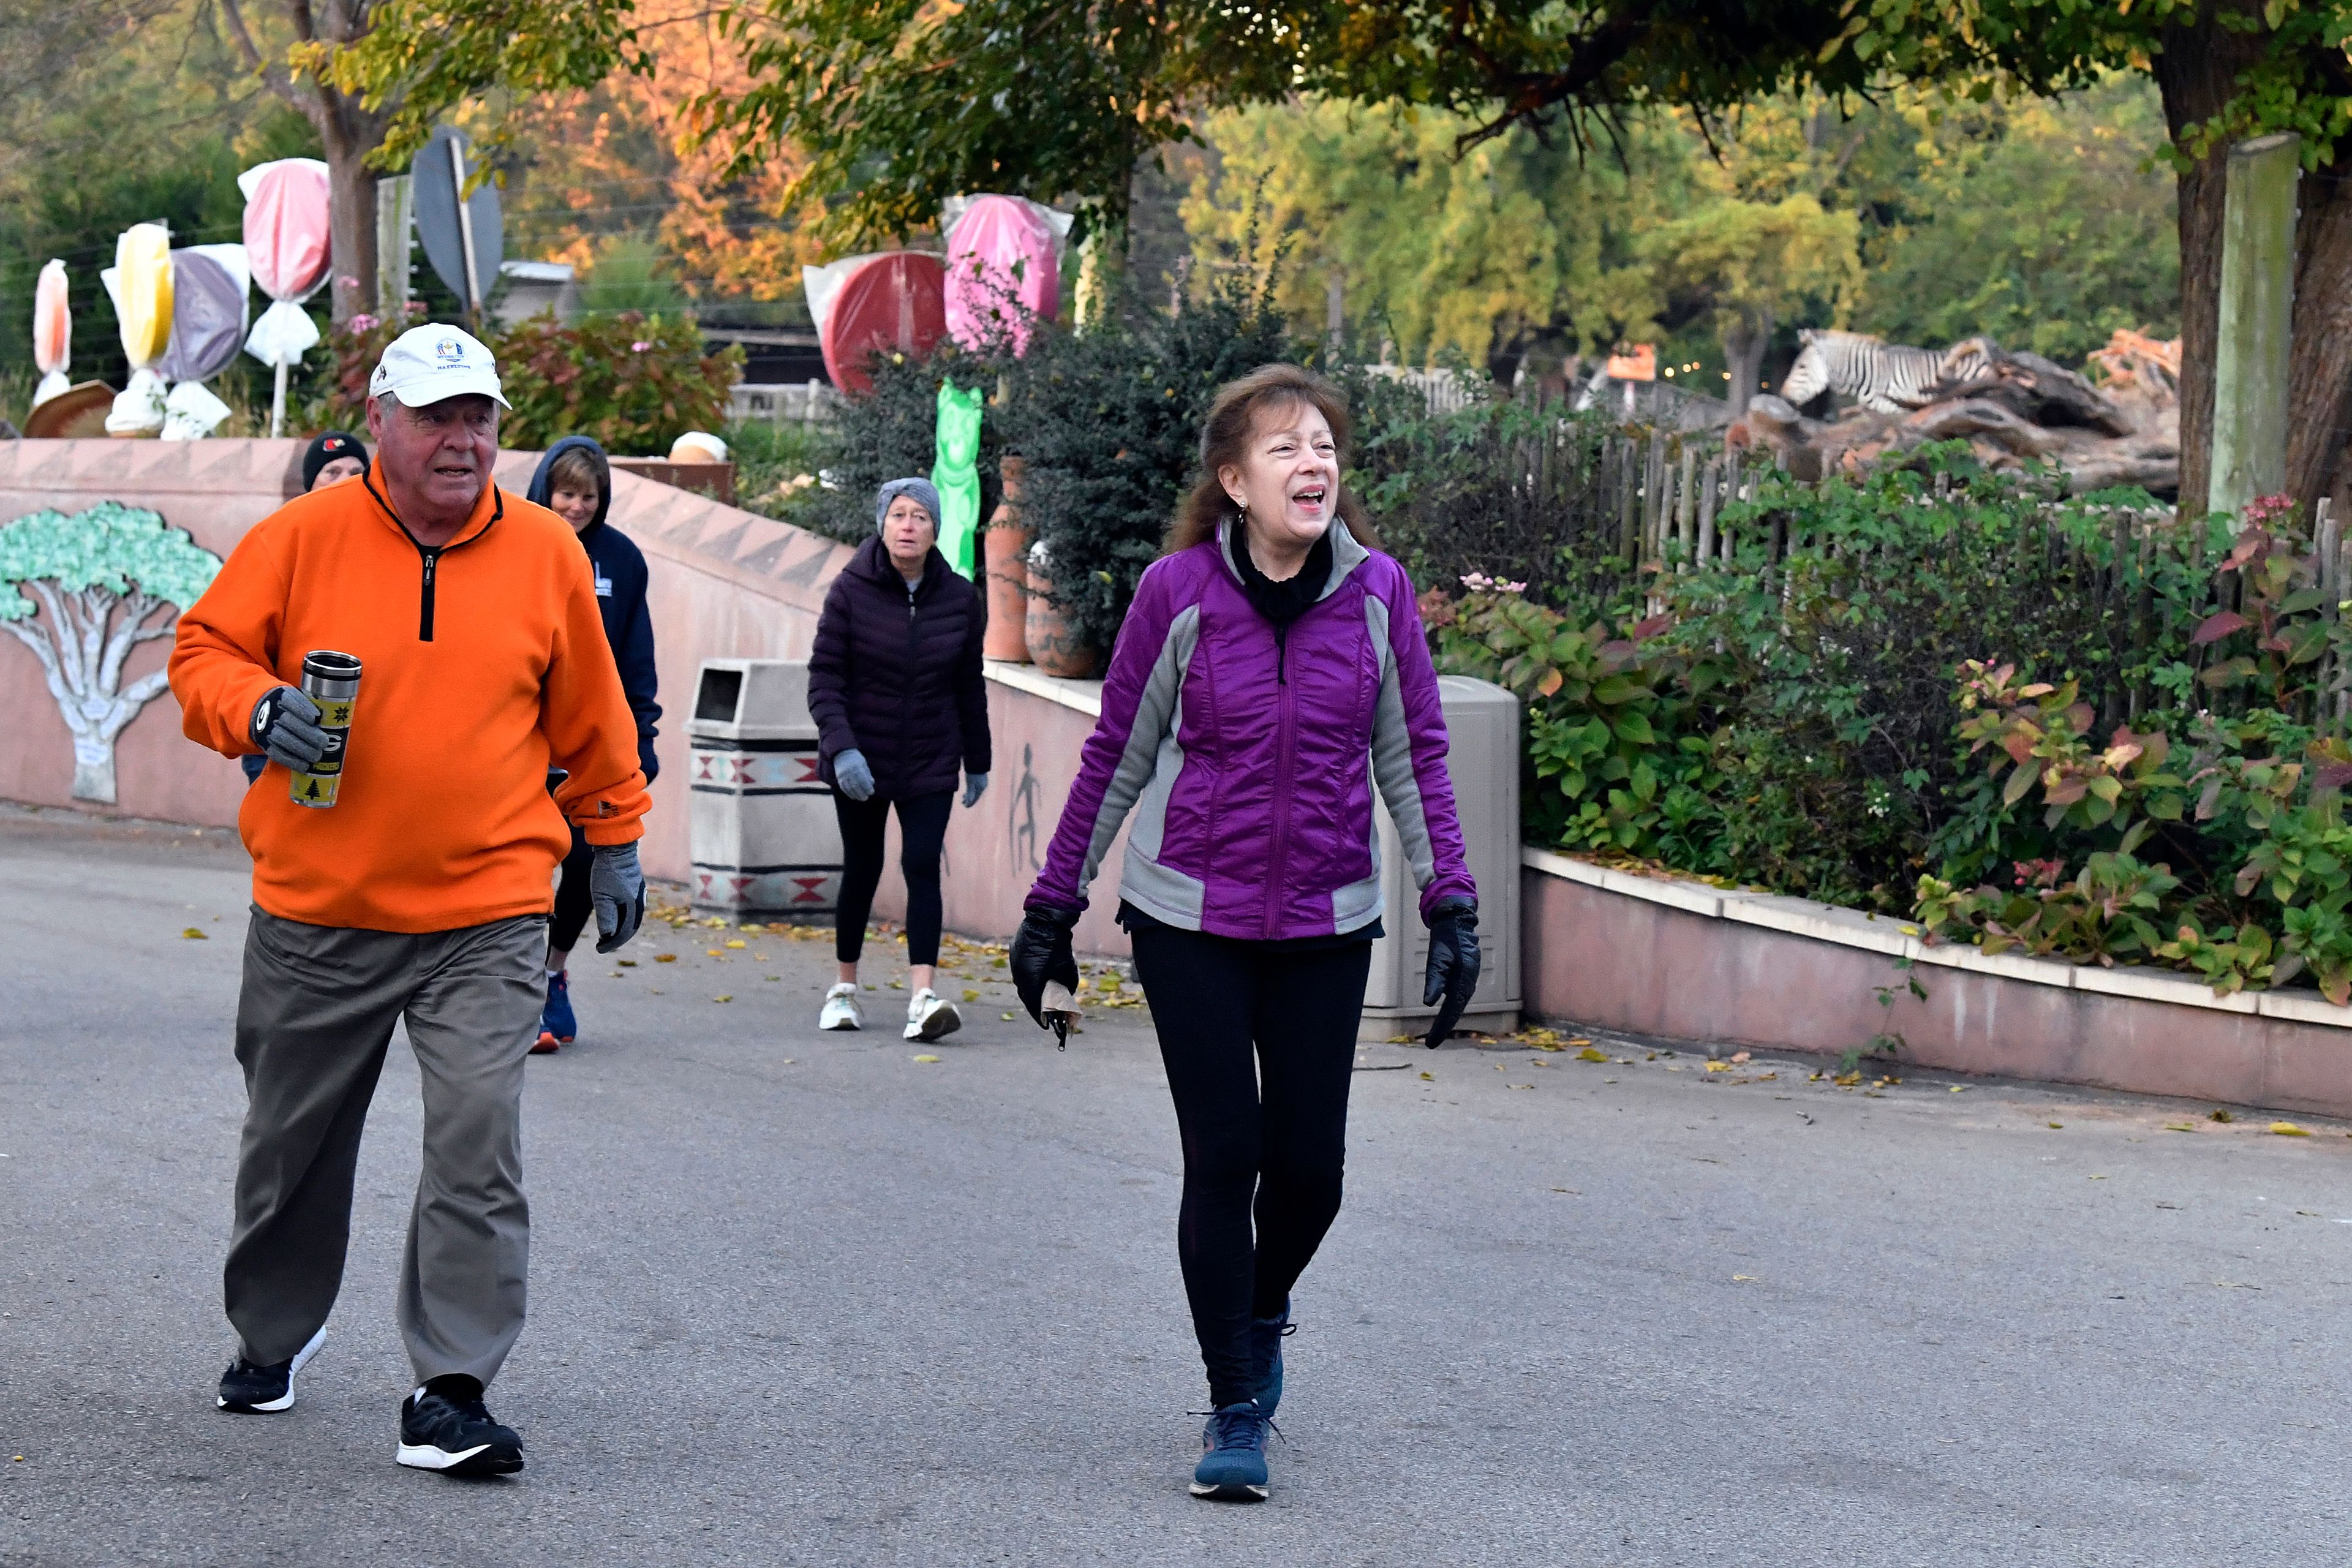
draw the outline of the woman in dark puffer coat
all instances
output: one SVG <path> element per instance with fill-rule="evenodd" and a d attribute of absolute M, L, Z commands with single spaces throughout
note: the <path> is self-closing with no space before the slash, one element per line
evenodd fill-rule
<path fill-rule="evenodd" d="M 863 544 L 827 593 L 809 665 L 809 708 L 820 731 L 821 775 L 833 788 L 844 848 L 844 873 L 837 914 L 838 977 L 820 1013 L 822 1029 L 859 1029 L 857 967 L 871 902 L 881 875 L 887 819 L 895 801 L 902 837 L 901 868 L 907 882 L 910 999 L 904 1037 L 932 1041 L 961 1027 L 960 1014 L 933 989 L 942 916 L 940 875 L 941 846 L 961 772 L 965 806 L 974 805 L 986 787 L 992 751 L 981 658 L 983 605 L 975 585 L 955 573 L 934 547 L 940 502 L 929 481 L 911 477 L 888 482 L 877 494 L 877 537 Z"/>

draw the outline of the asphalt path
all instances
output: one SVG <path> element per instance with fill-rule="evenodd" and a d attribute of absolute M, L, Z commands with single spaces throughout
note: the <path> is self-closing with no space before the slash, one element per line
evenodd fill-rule
<path fill-rule="evenodd" d="M 368 1130 L 345 1293 L 290 1414 L 233 1418 L 212 1406 L 231 1342 L 217 1300 L 242 1092 L 229 1045 L 247 891 L 243 856 L 223 834 L 0 812 L 0 1564 L 2322 1564 L 2347 1560 L 2345 1334 L 2352 1160 L 2347 1127 L 2305 1118 L 2297 1138 L 2258 1113 L 1916 1073 L 1841 1086 L 1801 1058 L 1738 1062 L 1604 1037 L 1559 1048 L 1367 1046 L 1355 1082 L 1348 1206 L 1301 1289 L 1270 1502 L 1218 1506 L 1186 1495 L 1204 1394 L 1172 1247 L 1180 1161 L 1162 1071 L 1143 1015 L 1100 1011 L 1063 1054 L 1020 1019 L 986 950 L 960 953 L 968 1028 L 936 1047 L 814 1030 L 830 951 L 806 937 L 656 925 L 625 957 L 574 966 L 583 1040 L 530 1068 L 527 1176 L 535 1215 L 530 1322 L 490 1402 L 526 1438 L 529 1469 L 509 1480 L 465 1484 L 394 1467 L 395 1405 L 407 1385 L 391 1298 L 419 1142 L 414 1064 L 396 1040 Z M 870 1026 L 904 1005 L 887 985 L 867 998 Z"/>

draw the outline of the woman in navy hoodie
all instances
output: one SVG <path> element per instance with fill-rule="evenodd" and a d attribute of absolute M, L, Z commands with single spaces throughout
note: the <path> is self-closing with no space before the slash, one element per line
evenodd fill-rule
<path fill-rule="evenodd" d="M 573 527 L 590 558 L 604 628 L 637 727 L 641 768 L 649 785 L 659 770 L 654 744 L 659 715 L 654 637 L 646 604 L 647 571 L 643 555 L 632 541 L 606 521 L 612 489 L 609 462 L 600 444 L 586 437 L 570 437 L 556 442 L 542 457 L 527 492 L 527 500 L 551 509 Z M 568 997 L 567 962 L 593 909 L 590 886 L 592 850 L 575 826 L 571 851 L 563 862 L 550 931 L 547 997 L 535 1053 L 551 1052 L 576 1037 L 575 1016 Z"/>

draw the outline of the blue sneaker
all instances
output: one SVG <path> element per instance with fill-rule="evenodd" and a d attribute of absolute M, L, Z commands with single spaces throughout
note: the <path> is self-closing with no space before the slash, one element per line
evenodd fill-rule
<path fill-rule="evenodd" d="M 1278 1408 L 1284 1387 L 1284 1371 L 1281 1341 L 1297 1331 L 1297 1324 L 1292 1321 L 1290 1302 L 1286 1299 L 1280 1315 L 1271 1319 L 1253 1319 L 1248 1335 L 1253 1364 L 1260 1370 L 1255 1403 L 1269 1420 Z"/>
<path fill-rule="evenodd" d="M 549 977 L 548 997 L 542 1011 L 541 1034 L 531 1048 L 532 1054 L 546 1054 L 555 1052 L 561 1044 L 572 1043 L 576 1035 L 576 1020 L 568 995 L 568 972 L 559 971 Z"/>
<path fill-rule="evenodd" d="M 1218 1407 L 1210 1416 L 1203 1433 L 1204 1455 L 1197 1467 L 1189 1490 L 1196 1497 L 1231 1500 L 1260 1500 L 1268 1495 L 1268 1472 L 1265 1449 L 1269 1423 L 1266 1415 L 1255 1403 L 1244 1402 Z"/>

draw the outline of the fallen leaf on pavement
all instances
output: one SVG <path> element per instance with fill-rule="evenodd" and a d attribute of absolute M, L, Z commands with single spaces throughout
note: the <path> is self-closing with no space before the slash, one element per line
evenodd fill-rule
<path fill-rule="evenodd" d="M 1705 1071 L 1708 1073 L 1715 1073 L 1727 1072 L 1730 1070 L 1730 1063 L 1723 1061 L 1711 1061 L 1704 1064 Z"/>
<path fill-rule="evenodd" d="M 2229 1123 L 2234 1121 L 2233 1115 L 2226 1109 L 2217 1109 L 2209 1114 L 2209 1120 L 2221 1123 Z"/>
<path fill-rule="evenodd" d="M 2195 1131 L 2194 1123 L 2178 1122 L 2165 1124 L 2164 1130 L 2183 1132 Z"/>
<path fill-rule="evenodd" d="M 1741 1274 L 1737 1274 L 1732 1277 L 1733 1282 L 1756 1282 L 1756 1277 Z"/>
<path fill-rule="evenodd" d="M 964 988 L 961 993 L 961 1000 L 968 1004 L 980 1000 L 981 994 L 977 989 L 970 988 Z"/>
<path fill-rule="evenodd" d="M 673 963 L 677 961 L 677 954 L 665 952 L 655 954 L 655 962 L 664 963 Z"/>
<path fill-rule="evenodd" d="M 2050 1121 L 2045 1125 L 2053 1130 L 2062 1130 L 2064 1124 L 2057 1121 Z"/>
<path fill-rule="evenodd" d="M 1610 1059 L 1607 1054 L 1592 1047 L 1589 1044 L 1577 1053 L 1577 1059 L 1589 1062 L 1604 1063 Z"/>
<path fill-rule="evenodd" d="M 623 959 L 615 961 L 620 967 L 637 967 L 637 961 Z"/>
<path fill-rule="evenodd" d="M 2275 1135 L 2294 1137 L 2307 1137 L 2311 1135 L 2306 1129 L 2289 1121 L 2279 1121 L 2270 1123 L 2267 1131 Z"/>
<path fill-rule="evenodd" d="M 1746 1050 L 1741 1050 L 1732 1055 L 1729 1059 L 1732 1064 L 1737 1065 L 1744 1064 L 1751 1060 L 1751 1053 Z"/>
<path fill-rule="evenodd" d="M 713 1002 L 718 1003 L 728 1003 L 732 1001 L 731 994 L 714 995 Z"/>
<path fill-rule="evenodd" d="M 1011 1022 L 1014 1020 L 1014 1014 L 1007 1012 L 1001 1015 L 1002 1021 Z"/>
<path fill-rule="evenodd" d="M 937 1055 L 925 1054 L 914 1056 L 913 1060 L 918 1063 L 937 1064 L 942 1059 Z"/>
<path fill-rule="evenodd" d="M 721 949 L 715 948 L 706 950 L 707 955 L 716 957 L 720 957 L 724 956 Z"/>
<path fill-rule="evenodd" d="M 1419 1076 L 1423 1081 L 1434 1081 L 1434 1075 L 1427 1071 L 1423 1071 Z"/>
<path fill-rule="evenodd" d="M 747 948 L 748 944 L 745 941 L 739 939 L 730 939 L 724 945 L 727 949 L 735 950 L 740 950 Z"/>
<path fill-rule="evenodd" d="M 184 939 L 194 940 L 209 940 L 208 934 L 199 928 L 191 927 L 184 930 L 182 934 Z"/>

